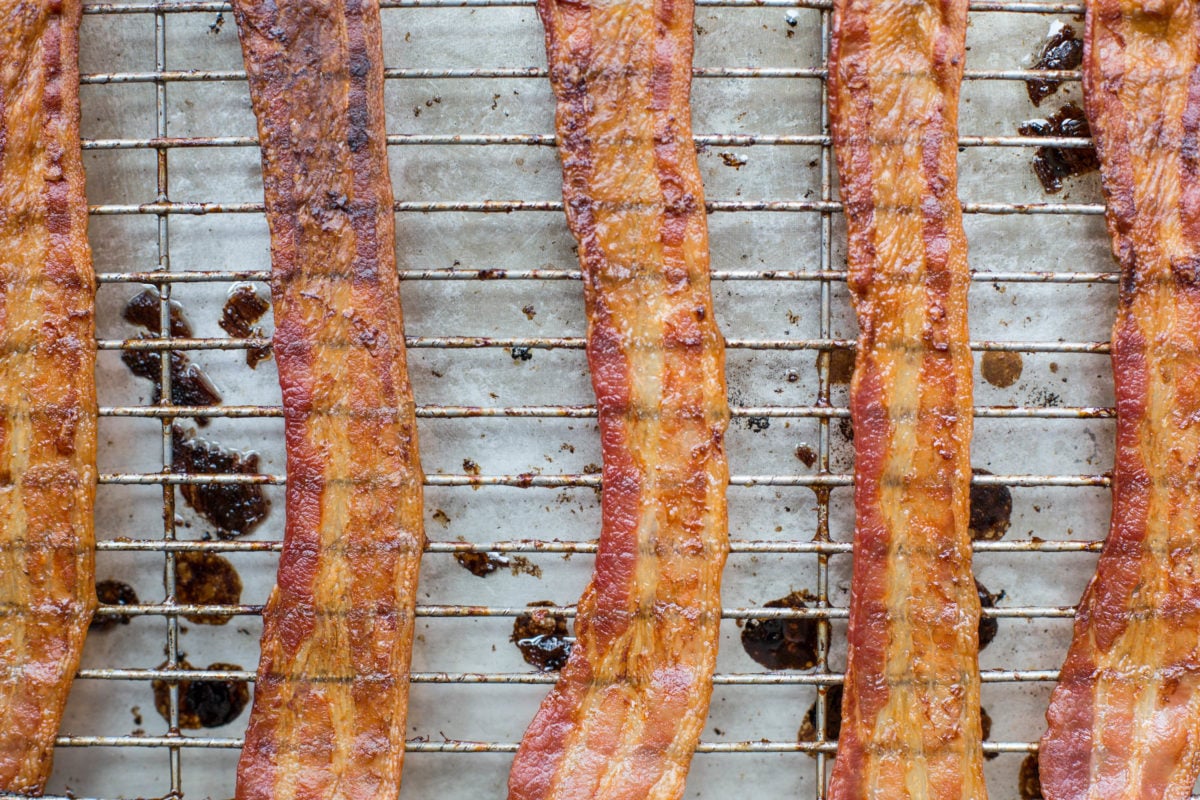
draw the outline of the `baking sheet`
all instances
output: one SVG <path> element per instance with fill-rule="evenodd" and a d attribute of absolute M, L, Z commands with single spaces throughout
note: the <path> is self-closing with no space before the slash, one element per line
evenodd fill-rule
<path fill-rule="evenodd" d="M 828 269 L 844 270 L 844 229 L 836 213 L 824 238 L 820 212 L 743 210 L 710 215 L 713 269 L 729 275 L 713 284 L 720 324 L 730 340 L 850 340 L 857 334 L 844 283 L 832 280 L 824 315 L 821 281 L 761 279 L 762 270 L 819 271 L 828 242 Z M 402 294 L 409 336 L 579 337 L 584 331 L 582 292 L 577 280 L 404 280 Z M 576 269 L 573 242 L 558 211 L 518 210 L 511 213 L 401 212 L 396 219 L 400 269 Z M 460 349 L 413 348 L 409 363 L 418 404 L 429 406 L 588 405 L 593 401 L 581 349 L 533 349 L 527 361 L 503 347 Z M 475 461 L 483 475 L 577 475 L 601 461 L 595 421 L 584 417 L 420 419 L 422 459 L 429 475 L 464 475 L 464 460 Z M 448 7 L 385 8 L 385 64 L 408 70 L 545 68 L 541 29 L 531 6 Z M 550 134 L 553 99 L 544 77 L 409 77 L 386 83 L 390 134 Z M 534 145 L 403 145 L 390 148 L 393 184 L 399 201 L 559 200 L 560 173 L 553 147 Z M 425 497 L 431 541 L 592 540 L 599 532 L 599 494 L 591 487 L 539 488 L 430 486 Z M 971 289 L 972 338 L 1004 342 L 1106 342 L 1117 296 L 1108 283 L 1048 284 L 979 280 Z M 972 215 L 966 219 L 973 268 L 984 272 L 1113 270 L 1101 217 L 1090 215 Z M 702 6 L 696 13 L 696 67 L 822 68 L 822 11 L 810 8 Z M 977 467 L 1008 475 L 1102 475 L 1113 463 L 1111 419 L 978 418 L 973 460 Z M 821 81 L 809 77 L 698 77 L 693 93 L 696 134 L 821 135 Z M 414 741 L 516 743 L 546 690 L 546 685 L 418 683 L 411 689 L 410 736 Z M 526 554 L 542 574 L 473 576 L 448 553 L 431 553 L 421 567 L 421 604 L 517 607 L 533 601 L 575 602 L 591 572 L 591 555 Z M 709 201 L 821 201 L 824 158 L 820 145 L 708 145 L 700 162 Z M 828 449 L 831 473 L 847 473 L 852 449 L 835 417 L 824 440 L 819 417 L 735 418 L 728 439 L 731 472 L 739 476 L 812 476 L 796 448 Z M 267 227 L 261 213 L 169 214 L 162 265 L 172 271 L 265 269 L 269 265 Z M 1112 402 L 1110 366 L 1102 353 L 1024 353 L 1020 379 L 1003 389 L 977 379 L 977 406 L 1108 407 Z M 60 746 L 49 792 L 102 797 L 161 797 L 173 789 L 167 748 Z M 803 752 L 698 753 L 689 779 L 688 798 L 818 796 L 818 761 Z M 770 742 L 789 748 L 817 688 L 796 682 L 779 685 L 717 685 L 704 738 L 707 743 Z M 420 618 L 413 670 L 523 674 L 532 670 L 509 640 L 513 617 Z M 1009 607 L 1041 608 L 1073 605 L 1094 567 L 1094 553 L 987 552 L 976 555 L 976 576 Z M 1104 487 L 1015 487 L 1008 540 L 1100 540 L 1106 531 L 1110 497 Z M 1062 195 L 1045 197 L 1030 167 L 1029 147 L 967 147 L 960 152 L 961 194 L 966 203 L 1100 202 L 1095 176 L 1071 180 Z M 814 407 L 819 397 L 816 349 L 731 349 L 727 360 L 733 405 Z M 167 196 L 175 202 L 261 202 L 261 185 L 256 147 L 170 147 Z M 62 731 L 72 736 L 165 735 L 148 680 L 81 679 L 75 684 Z M 244 80 L 196 80 L 165 83 L 166 134 L 175 137 L 254 136 L 254 124 Z M 730 532 L 735 541 L 810 542 L 817 531 L 817 494 L 805 485 L 731 487 Z M 414 752 L 407 757 L 402 797 L 503 797 L 510 753 Z M 81 61 L 84 74 L 153 72 L 157 63 L 154 14 L 87 14 L 82 30 Z M 752 609 L 797 589 L 817 593 L 821 574 L 815 553 L 733 553 L 725 573 L 724 605 Z M 164 13 L 162 45 L 167 70 L 241 70 L 240 53 L 231 14 Z M 135 80 L 83 86 L 84 139 L 146 139 L 156 134 L 156 85 Z M 980 12 L 970 15 L 968 70 L 1020 70 L 1058 15 Z M 1069 618 L 1000 619 L 997 639 L 980 656 L 984 670 L 1057 670 L 1070 638 Z M 89 149 L 84 156 L 91 204 L 141 204 L 156 200 L 156 152 L 151 149 Z M 145 271 L 160 266 L 159 222 L 149 214 L 106 214 L 92 217 L 91 236 L 98 273 Z M 151 614 L 88 638 L 83 668 L 157 668 L 166 659 L 167 619 Z M 961 134 L 1009 137 L 1034 110 L 1019 80 L 967 80 L 963 90 Z M 100 540 L 163 538 L 162 491 L 158 486 L 103 485 L 98 492 L 97 533 Z M 1050 682 L 985 683 L 982 700 L 993 721 L 991 740 L 1019 746 L 1040 737 Z M 220 627 L 180 621 L 179 652 L 196 668 L 219 662 L 256 667 L 260 621 L 245 614 Z M 100 430 L 101 473 L 154 473 L 163 467 L 159 420 L 104 417 Z M 240 351 L 192 352 L 229 404 L 279 405 L 273 361 L 249 370 Z M 187 797 L 232 797 L 237 749 L 180 747 L 179 787 Z M 201 434 L 225 446 L 259 452 L 263 473 L 284 474 L 281 420 L 217 418 Z M 164 554 L 103 551 L 97 556 L 97 578 L 125 580 L 146 603 L 164 599 Z M 115 351 L 103 351 L 97 368 L 102 407 L 153 404 L 151 385 L 130 375 Z M 224 336 L 217 324 L 230 281 L 173 284 L 197 336 Z M 134 335 L 120 311 L 141 286 L 108 282 L 98 293 L 98 336 L 110 340 Z M 274 579 L 276 553 L 227 553 L 244 582 L 243 603 L 262 603 Z M 718 671 L 729 676 L 764 672 L 739 644 L 739 620 L 724 621 Z M 987 762 L 991 797 L 1016 798 L 1020 751 Z M 830 537 L 848 543 L 852 530 L 851 489 L 841 485 L 830 492 Z M 850 557 L 834 553 L 826 576 L 832 606 L 847 606 Z M 283 488 L 266 487 L 273 513 L 247 540 L 282 538 Z M 200 541 L 213 532 L 176 494 L 177 536 Z M 229 725 L 184 733 L 224 743 L 243 734 L 248 709 Z M 836 673 L 844 663 L 844 621 L 834 619 L 828 668 Z M 1044 112 L 1079 94 L 1077 82 L 1043 103 Z M 831 402 L 844 409 L 848 389 L 835 384 Z"/>

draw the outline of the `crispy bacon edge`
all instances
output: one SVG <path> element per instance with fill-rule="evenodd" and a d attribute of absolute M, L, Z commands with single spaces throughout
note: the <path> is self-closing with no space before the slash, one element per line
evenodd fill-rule
<path fill-rule="evenodd" d="M 81 7 L 77 0 L 31 3 L 3 0 L 0 4 L 0 182 L 0 426 L 0 573 L 4 575 L 0 596 L 0 791 L 40 795 L 50 774 L 55 739 L 95 606 L 93 514 L 96 478 L 96 423 L 94 303 L 95 283 L 87 231 L 87 209 L 79 134 L 78 43 Z"/>
<path fill-rule="evenodd" d="M 829 790 L 831 800 L 866 798 L 984 798 L 977 656 L 980 607 L 972 579 L 969 525 L 970 442 L 972 431 L 972 366 L 967 327 L 968 264 L 956 179 L 958 97 L 965 53 L 967 0 L 927 0 L 917 5 L 886 0 L 835 0 L 829 94 L 833 138 L 848 229 L 850 284 L 860 328 L 850 402 L 854 429 L 856 529 L 841 732 Z"/>
<path fill-rule="evenodd" d="M 682 795 L 686 775 L 707 714 L 720 625 L 719 581 L 728 548 L 725 494 L 728 478 L 723 441 L 729 418 L 724 373 L 724 343 L 715 322 L 710 291 L 705 205 L 690 125 L 690 93 L 693 6 L 690 0 L 658 0 L 650 6 L 540 0 L 552 84 L 558 101 L 556 118 L 568 223 L 579 244 L 588 320 L 587 352 L 599 414 L 603 459 L 602 529 L 594 576 L 579 604 L 575 643 L 568 662 L 526 733 L 509 775 L 510 800 L 569 798 L 673 800 Z"/>
<path fill-rule="evenodd" d="M 1047 800 L 1178 800 L 1188 797 L 1200 771 L 1200 738 L 1200 544 L 1195 527 L 1200 516 L 1200 433 L 1194 424 L 1200 412 L 1200 166 L 1197 145 L 1200 128 L 1200 17 L 1193 2 L 1170 0 L 1157 4 L 1091 0 L 1086 3 L 1083 71 L 1085 108 L 1099 157 L 1109 233 L 1121 273 L 1118 308 L 1112 336 L 1117 422 L 1111 527 L 1094 575 L 1078 606 L 1073 639 L 1047 712 L 1048 729 L 1040 744 L 1040 781 Z"/>
<path fill-rule="evenodd" d="M 386 154 L 381 27 L 378 0 L 308 0 L 302 3 L 236 0 L 233 4 L 259 130 L 267 213 L 272 245 L 272 291 L 276 329 L 274 345 L 283 397 L 288 474 L 285 541 L 276 585 L 265 610 L 261 657 L 251 718 L 238 770 L 237 798 L 245 800 L 321 797 L 354 800 L 389 800 L 398 796 L 405 743 L 406 712 L 418 568 L 423 547 L 422 486 L 413 400 L 408 378 L 395 255 L 394 208 Z"/>

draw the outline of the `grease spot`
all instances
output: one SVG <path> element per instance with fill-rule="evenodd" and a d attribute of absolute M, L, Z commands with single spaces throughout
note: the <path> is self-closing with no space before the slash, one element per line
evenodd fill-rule
<path fill-rule="evenodd" d="M 156 711 L 168 722 L 170 713 L 169 688 L 172 683 L 179 683 L 179 727 L 183 729 L 195 729 L 220 727 L 237 719 L 249 702 L 250 694 L 246 683 L 238 681 L 202 680 L 184 680 L 178 681 L 154 680 L 152 686 Z M 206 670 L 242 670 L 240 665 L 219 662 L 210 664 Z M 179 662 L 179 669 L 195 669 L 185 659 Z M 165 661 L 159 668 L 167 667 Z"/>
<path fill-rule="evenodd" d="M 183 551 L 176 554 L 176 595 L 179 603 L 189 605 L 237 605 L 241 600 L 242 584 L 239 574 L 228 559 L 215 553 Z M 186 615 L 187 620 L 197 624 L 226 625 L 232 618 L 224 615 L 206 614 Z"/>
<path fill-rule="evenodd" d="M 1033 69 L 1038 70 L 1072 70 L 1081 66 L 1083 55 L 1083 42 L 1076 37 L 1073 27 L 1056 22 L 1052 23 L 1048 37 L 1042 45 Z M 1039 79 L 1026 80 L 1027 93 L 1032 103 L 1037 106 L 1060 87 L 1062 81 Z"/>
<path fill-rule="evenodd" d="M 972 540 L 981 541 L 993 541 L 1001 539 L 1010 527 L 1013 508 L 1011 490 L 1005 485 L 980 485 L 973 482 L 970 489 L 970 508 L 969 529 Z M 992 475 L 987 469 L 972 469 L 972 475 Z"/>
<path fill-rule="evenodd" d="M 980 365 L 982 377 L 990 384 L 999 388 L 1006 388 L 1013 385 L 1020 377 L 1023 371 L 1023 363 L 1021 355 L 1017 352 L 1003 351 L 987 351 L 982 356 Z"/>
<path fill-rule="evenodd" d="M 809 669 L 817 664 L 818 619 L 753 619 L 747 621 L 741 632 L 741 643 L 749 656 L 768 669 Z M 807 609 L 806 601 L 814 599 L 806 592 L 791 592 L 786 597 L 764 603 L 766 608 Z"/>
<path fill-rule="evenodd" d="M 1067 148 L 1039 146 L 1035 150 L 1032 166 L 1046 194 L 1055 194 L 1062 190 L 1064 179 L 1085 174 L 1098 169 L 1099 163 L 1095 150 L 1092 146 Z M 1090 130 L 1083 111 L 1075 104 L 1069 102 L 1048 118 L 1031 120 L 1021 124 L 1018 129 L 1020 135 L 1030 137 L 1090 137 Z"/>
<path fill-rule="evenodd" d="M 551 613 L 544 608 L 557 605 L 551 601 L 539 601 L 528 604 L 531 610 L 518 616 L 515 621 L 510 639 L 517 646 L 526 662 L 542 671 L 558 671 L 566 664 L 574 641 L 570 636 L 565 616 Z"/>
<path fill-rule="evenodd" d="M 826 696 L 826 712 L 824 741 L 828 742 L 837 740 L 840 736 L 843 689 L 842 685 L 833 685 L 828 688 Z M 818 741 L 816 720 L 817 706 L 815 701 L 808 709 L 800 726 L 797 738 L 798 742 L 805 743 L 812 743 Z M 808 752 L 809 756 L 815 758 L 815 752 Z"/>
<path fill-rule="evenodd" d="M 96 583 L 96 594 L 100 604 L 124 606 L 137 604 L 139 599 L 134 589 L 126 583 L 115 580 L 101 580 Z M 88 629 L 92 631 L 109 631 L 118 625 L 128 625 L 132 619 L 129 615 L 119 615 L 93 618 Z"/>

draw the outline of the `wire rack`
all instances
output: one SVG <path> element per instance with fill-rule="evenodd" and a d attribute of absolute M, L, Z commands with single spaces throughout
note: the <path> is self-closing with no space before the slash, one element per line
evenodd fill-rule
<path fill-rule="evenodd" d="M 818 221 L 820 248 L 811 260 L 786 269 L 715 269 L 715 282 L 770 282 L 781 286 L 816 285 L 818 337 L 748 338 L 725 326 L 730 351 L 805 351 L 816 368 L 816 398 L 811 404 L 733 405 L 734 419 L 810 420 L 817 427 L 815 469 L 733 474 L 733 487 L 806 487 L 816 498 L 815 536 L 782 538 L 733 536 L 733 554 L 780 555 L 815 560 L 815 601 L 806 609 L 741 606 L 724 608 L 726 619 L 817 619 L 819 626 L 818 665 L 809 672 L 718 672 L 716 686 L 812 686 L 816 692 L 816 742 L 755 739 L 701 742 L 698 753 L 809 753 L 815 758 L 780 761 L 777 769 L 813 770 L 813 794 L 821 800 L 836 743 L 825 740 L 826 690 L 842 680 L 831 659 L 831 629 L 848 611 L 831 600 L 830 557 L 851 552 L 850 544 L 831 535 L 832 489 L 849 486 L 853 477 L 831 460 L 831 428 L 850 413 L 836 402 L 829 369 L 832 352 L 854 346 L 851 339 L 834 337 L 836 292 L 846 278 L 835 247 L 841 205 L 836 199 L 824 84 L 832 4 L 823 0 L 696 0 L 699 8 L 809 10 L 820 31 L 820 67 L 697 67 L 696 81 L 780 79 L 820 83 L 819 134 L 698 133 L 698 147 L 809 148 L 817 157 L 818 196 L 783 200 L 709 199 L 709 213 L 774 212 Z M 176 15 L 229 13 L 224 2 L 84 3 L 86 16 L 153 19 L 154 70 L 84 72 L 83 84 L 148 84 L 154 88 L 154 134 L 139 138 L 84 138 L 84 151 L 152 150 L 155 161 L 153 202 L 95 204 L 92 216 L 139 216 L 154 220 L 156 263 L 149 269 L 98 274 L 99 284 L 153 285 L 160 297 L 161 327 L 155 338 L 100 338 L 100 351 L 208 351 L 257 349 L 271 343 L 263 338 L 172 337 L 169 321 L 172 287 L 191 283 L 224 284 L 267 281 L 267 269 L 172 271 L 172 221 L 186 215 L 262 215 L 261 202 L 175 202 L 168 167 L 173 153 L 196 148 L 256 148 L 257 140 L 247 136 L 174 137 L 169 129 L 168 93 L 180 83 L 235 83 L 245 78 L 240 70 L 168 69 L 168 27 Z M 97 543 L 101 559 L 114 552 L 163 554 L 165 589 L 163 601 L 100 607 L 98 616 L 155 617 L 164 621 L 165 664 L 159 668 L 84 668 L 78 677 L 97 681 L 210 680 L 254 681 L 253 671 L 185 669 L 181 658 L 180 617 L 197 613 L 245 618 L 260 614 L 261 605 L 187 605 L 176 601 L 176 555 L 183 551 L 277 553 L 280 541 L 195 541 L 177 535 L 176 486 L 199 483 L 283 485 L 283 474 L 172 474 L 172 425 L 176 420 L 270 418 L 283 416 L 278 405 L 173 406 L 169 358 L 161 358 L 161 391 L 151 404 L 102 405 L 100 417 L 161 420 L 161 470 L 104 472 L 100 488 L 115 485 L 161 486 L 162 527 L 159 537 L 103 538 Z M 241 738 L 194 735 L 179 730 L 179 689 L 172 685 L 166 735 L 61 735 L 58 748 L 155 748 L 167 755 L 169 795 L 184 794 L 182 754 L 199 749 L 237 750 Z M 595 418 L 594 406 L 565 404 L 492 406 L 419 404 L 416 415 L 423 420 Z M 581 279 L 577 268 L 501 269 L 457 266 L 453 268 L 401 269 L 402 282 L 572 282 Z M 390 133 L 391 147 L 437 146 L 451 159 L 464 148 L 519 146 L 552 149 L 554 135 L 476 132 L 459 134 Z M 599 488 L 599 474 L 429 474 L 430 487 Z M 540 200 L 416 201 L 397 201 L 396 214 L 507 214 L 515 227 L 531 212 L 561 212 L 561 202 Z M 596 552 L 590 529 L 577 542 L 545 537 L 476 542 L 448 541 L 431 534 L 430 555 L 470 552 L 586 554 Z M 443 335 L 408 337 L 409 349 L 475 350 L 481 348 L 582 349 L 583 339 L 571 336 L 494 337 Z M 388 81 L 543 79 L 544 66 L 435 69 L 393 65 L 391 52 L 385 54 Z M 1025 405 L 979 405 L 974 411 L 979 419 L 1109 419 L 1115 412 L 1105 405 Z M 1052 270 L 976 271 L 972 280 L 986 284 L 1115 284 L 1113 271 Z M 974 544 L 976 553 L 1086 553 L 1099 551 L 1100 541 L 1012 536 Z M 1102 205 L 1064 202 L 996 203 L 964 198 L 966 215 L 1101 215 Z M 552 673 L 475 671 L 415 671 L 413 684 L 550 684 Z M 972 350 L 1046 354 L 1106 354 L 1107 341 L 1022 341 L 988 338 L 972 342 Z M 977 475 L 976 484 L 1016 487 L 1108 487 L 1108 474 L 1094 473 Z M 490 9 L 532 5 L 531 0 L 381 0 L 386 12 L 410 14 L 416 26 L 426 9 L 471 8 L 486 16 Z M 988 15 L 1081 15 L 1080 3 L 973 1 L 972 21 Z M 1077 138 L 963 135 L 960 148 L 1087 147 L 1090 142 Z M 527 610 L 521 605 L 419 604 L 419 618 L 513 617 Z M 407 751 L 427 753 L 512 753 L 516 741 L 410 740 Z M 1078 82 L 1077 71 L 967 70 L 966 81 L 994 84 L 1038 78 Z M 1071 605 L 1012 605 L 985 609 L 985 616 L 1028 620 L 1071 618 Z M 1054 681 L 1055 669 L 984 669 L 984 684 Z M 998 740 L 985 743 L 986 753 L 1023 754 L 1036 751 L 1035 741 Z M 77 786 L 71 796 L 89 795 L 88 786 Z M 572 606 L 550 610 L 571 617 Z M 798 725 L 804 708 L 792 711 Z"/>

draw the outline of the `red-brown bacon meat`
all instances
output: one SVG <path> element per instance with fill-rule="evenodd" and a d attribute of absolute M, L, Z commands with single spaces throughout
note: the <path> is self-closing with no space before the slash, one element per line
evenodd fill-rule
<path fill-rule="evenodd" d="M 561 676 L 526 733 L 510 774 L 511 800 L 562 798 L 664 800 L 681 797 L 691 758 L 707 714 L 720 622 L 719 581 L 727 550 L 725 430 L 728 422 L 722 339 L 714 319 L 710 290 L 705 207 L 691 131 L 689 102 L 693 10 L 691 0 L 656 0 L 646 3 L 540 0 L 553 88 L 558 99 L 557 122 L 568 223 L 579 243 L 588 318 L 588 357 L 597 401 L 603 454 L 602 530 L 594 577 L 579 603 L 575 645 Z"/>
<path fill-rule="evenodd" d="M 54 741 L 95 605 L 93 515 L 96 475 L 96 420 L 93 268 L 87 237 L 87 210 L 79 138 L 78 37 L 81 9 L 78 0 L 0 0 L 0 791 L 39 795 L 50 773 Z"/>
<path fill-rule="evenodd" d="M 1089 0 L 1086 5 L 1083 75 L 1085 106 L 1100 161 L 1109 232 L 1121 272 L 1119 303 L 1111 343 L 1118 415 L 1111 529 L 1094 576 L 1081 599 L 1071 645 L 1047 714 L 1049 725 L 1039 756 L 1042 789 L 1049 800 L 1173 800 L 1188 797 L 1200 770 L 1200 498 L 1200 214 L 1200 7 L 1192 0 Z"/>
<path fill-rule="evenodd" d="M 842 724 L 830 790 L 832 800 L 883 799 L 984 800 L 977 656 L 980 607 L 971 572 L 969 525 L 970 442 L 972 431 L 972 367 L 967 324 L 968 265 L 956 179 L 958 99 L 964 59 L 967 0 L 835 0 L 829 107 L 849 238 L 849 280 L 860 328 L 850 402 L 854 429 L 856 528 Z"/>
<path fill-rule="evenodd" d="M 376 800 L 398 796 L 403 755 L 416 583 L 423 543 L 422 488 L 412 396 L 407 371 L 395 259 L 393 202 L 386 156 L 381 31 L 377 0 L 235 0 L 234 7 L 259 132 L 272 256 L 272 291 L 276 329 L 274 347 L 282 387 L 287 455 L 286 533 L 276 586 L 265 608 L 261 658 L 252 713 L 238 772 L 238 800 L 305 798 Z"/>

